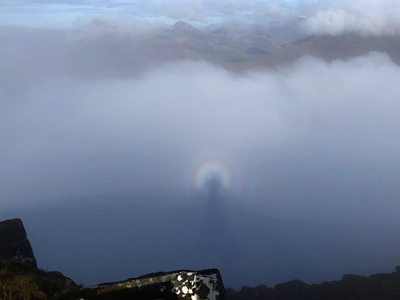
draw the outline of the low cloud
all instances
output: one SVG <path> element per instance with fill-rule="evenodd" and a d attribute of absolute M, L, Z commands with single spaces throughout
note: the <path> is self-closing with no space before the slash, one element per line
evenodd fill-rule
<path fill-rule="evenodd" d="M 141 71 L 140 76 L 125 75 L 125 64 L 115 64 L 113 72 L 96 64 L 80 64 L 76 57 L 52 55 L 59 46 L 44 50 L 35 44 L 21 48 L 17 37 L 3 53 L 2 83 L 1 138 L 1 198 L 5 205 L 40 200 L 51 200 L 98 193 L 128 191 L 146 191 L 183 192 L 195 189 L 194 178 L 196 169 L 206 160 L 216 160 L 226 164 L 232 173 L 232 192 L 240 201 L 271 209 L 277 213 L 286 213 L 298 205 L 297 213 L 305 216 L 347 211 L 360 218 L 388 215 L 392 216 L 397 206 L 398 184 L 397 150 L 400 145 L 398 134 L 399 105 L 397 97 L 400 92 L 397 80 L 400 70 L 384 53 L 374 53 L 347 61 L 325 62 L 312 57 L 304 57 L 290 67 L 276 71 L 251 72 L 244 75 L 235 75 L 218 67 L 202 62 L 175 62 Z M 67 36 L 63 43 L 72 43 L 71 50 L 82 43 Z M 113 57 L 110 51 L 99 56 L 123 61 L 125 57 Z M 47 45 L 61 37 L 51 34 Z M 54 57 L 61 57 L 65 60 L 57 63 Z M 15 59 L 16 52 L 25 60 Z"/>
<path fill-rule="evenodd" d="M 375 1 L 366 0 L 362 1 L 322 1 L 322 4 L 318 3 L 314 6 L 308 6 L 309 13 L 306 21 L 301 26 L 310 34 L 314 34 L 318 35 L 323 34 L 334 35 L 351 34 L 355 34 L 363 36 L 389 36 L 398 35 L 400 27 L 400 6 L 397 2 L 391 1 Z"/>

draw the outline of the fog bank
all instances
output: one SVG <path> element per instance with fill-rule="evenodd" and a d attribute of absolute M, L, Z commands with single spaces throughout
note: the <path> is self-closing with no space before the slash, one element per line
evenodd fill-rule
<path fill-rule="evenodd" d="M 399 249 L 397 238 L 399 202 L 399 121 L 400 67 L 391 61 L 387 54 L 374 52 L 360 57 L 328 62 L 308 55 L 284 67 L 235 73 L 197 57 L 158 55 L 157 48 L 145 48 L 154 43 L 152 30 L 130 31 L 111 28 L 75 32 L 2 27 L 0 32 L 4 39 L 0 49 L 0 219 L 20 217 L 24 220 L 40 267 L 58 270 L 86 284 L 123 279 L 161 270 L 219 267 L 228 286 L 272 284 L 297 278 L 310 282 L 338 279 L 343 273 L 363 273 L 390 272 L 395 265 Z M 195 180 L 201 166 L 211 162 L 222 167 L 221 174 L 229 173 L 229 181 L 215 193 L 199 188 Z"/>

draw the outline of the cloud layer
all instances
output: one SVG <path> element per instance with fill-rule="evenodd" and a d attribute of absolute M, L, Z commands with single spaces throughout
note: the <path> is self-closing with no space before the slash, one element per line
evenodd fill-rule
<path fill-rule="evenodd" d="M 16 25 L 40 27 L 46 27 L 50 26 L 61 27 L 82 26 L 82 21 L 96 17 L 109 17 L 135 19 L 156 24 L 171 23 L 182 20 L 199 25 L 237 21 L 247 23 L 280 24 L 280 26 L 292 26 L 299 21 L 297 17 L 305 17 L 306 21 L 298 23 L 298 27 L 310 34 L 321 34 L 338 35 L 351 33 L 365 36 L 398 35 L 400 24 L 400 5 L 394 0 L 354 0 L 350 1 L 334 0 L 308 1 L 262 1 L 252 0 L 248 1 L 236 0 L 222 1 L 200 0 L 169 0 L 167 1 L 101 1 L 66 1 L 3 1 L 3 25 Z M 78 18 L 78 22 L 73 21 Z"/>
<path fill-rule="evenodd" d="M 338 60 L 328 63 L 309 55 L 284 68 L 235 74 L 209 63 L 160 56 L 156 50 L 150 60 L 147 46 L 155 35 L 153 29 L 98 21 L 85 31 L 34 30 L 25 28 L 0 28 L 0 139 L 0 218 L 23 217 L 40 265 L 57 269 L 86 284 L 127 278 L 163 269 L 219 267 L 228 286 L 255 285 L 265 280 L 267 284 L 298 278 L 311 282 L 334 279 L 344 273 L 355 272 L 373 273 L 395 265 L 400 247 L 397 242 L 400 170 L 398 160 L 400 103 L 398 98 L 400 69 L 385 53 L 374 53 L 344 61 Z M 215 206 L 195 184 L 196 171 L 207 161 L 219 161 L 230 173 L 229 189 L 218 191 L 221 197 L 216 218 Z"/>
<path fill-rule="evenodd" d="M 350 211 L 361 218 L 391 215 L 396 203 L 398 171 L 396 158 L 399 141 L 397 136 L 399 103 L 397 98 L 399 69 L 385 54 L 374 53 L 345 62 L 337 61 L 330 63 L 306 56 L 287 69 L 236 75 L 206 63 L 176 62 L 141 72 L 139 77 L 123 76 L 125 65 L 114 65 L 114 70 L 94 64 L 81 64 L 77 57 L 58 56 L 59 42 L 51 44 L 61 37 L 50 32 L 40 44 L 37 39 L 20 42 L 17 32 L 2 51 L 2 67 L 1 138 L 1 197 L 6 204 L 64 198 L 98 193 L 142 190 L 182 192 L 193 189 L 196 169 L 206 160 L 217 160 L 226 164 L 232 173 L 233 191 L 241 201 L 274 209 L 278 213 L 286 213 L 298 207 L 297 213 L 306 215 Z M 81 44 L 68 35 L 61 42 L 67 52 Z M 100 57 L 123 61 L 126 57 L 114 57 L 106 48 Z M 41 49 L 43 41 L 49 46 Z"/>

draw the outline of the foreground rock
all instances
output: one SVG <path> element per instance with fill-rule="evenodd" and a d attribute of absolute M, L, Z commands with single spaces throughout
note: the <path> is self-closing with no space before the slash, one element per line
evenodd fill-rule
<path fill-rule="evenodd" d="M 25 263 L 33 267 L 37 268 L 37 263 L 33 253 L 32 248 L 27 236 L 25 229 L 23 225 L 22 220 L 18 219 L 13 219 L 0 222 L 0 259 L 15 259 Z"/>
<path fill-rule="evenodd" d="M 99 291 L 97 294 L 108 299 L 127 299 L 133 297 L 130 299 L 152 299 L 175 300 L 180 299 L 189 300 L 226 300 L 226 294 L 220 273 L 217 269 L 210 269 L 201 271 L 184 271 L 184 270 L 165 273 L 164 272 L 154 273 L 131 279 L 125 281 L 110 283 L 103 283 L 93 288 Z"/>

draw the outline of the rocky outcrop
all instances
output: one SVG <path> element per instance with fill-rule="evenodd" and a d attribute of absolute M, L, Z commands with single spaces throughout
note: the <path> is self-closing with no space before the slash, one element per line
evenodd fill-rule
<path fill-rule="evenodd" d="M 16 259 L 36 268 L 37 268 L 37 263 L 33 253 L 32 248 L 27 236 L 25 229 L 23 225 L 22 220 L 18 219 L 12 219 L 0 222 L 0 259 Z"/>
<path fill-rule="evenodd" d="M 176 300 L 180 299 L 185 300 L 226 300 L 226 294 L 220 273 L 217 269 L 209 269 L 201 271 L 188 271 L 184 270 L 165 273 L 164 272 L 154 273 L 131 279 L 125 281 L 99 284 L 93 288 L 101 291 L 100 295 L 107 295 L 107 291 L 110 297 L 117 299 L 120 292 L 121 298 L 126 299 L 129 297 L 139 299 L 151 299 Z"/>
<path fill-rule="evenodd" d="M 287 300 L 291 299 L 302 300 L 318 300 L 319 298 L 317 294 L 312 290 L 311 286 L 299 280 L 293 280 L 288 282 L 279 284 L 275 286 L 275 289 L 279 296 L 279 299 L 283 299 Z"/>
<path fill-rule="evenodd" d="M 400 265 L 395 268 L 396 271 L 388 274 L 384 273 L 372 275 L 368 277 L 350 274 L 344 274 L 341 280 L 309 285 L 299 280 L 294 280 L 287 282 L 278 284 L 273 288 L 269 288 L 264 285 L 261 285 L 255 288 L 247 287 L 243 286 L 239 292 L 232 289 L 227 288 L 227 300 L 343 300 L 357 299 L 382 300 L 387 300 L 400 299 Z"/>
<path fill-rule="evenodd" d="M 245 286 L 242 287 L 240 291 L 237 292 L 232 289 L 226 289 L 227 295 L 227 299 L 230 300 L 258 300 L 271 299 L 275 299 L 276 293 L 274 289 L 272 289 L 262 284 L 254 288 Z"/>
<path fill-rule="evenodd" d="M 77 286 L 77 285 L 71 278 L 64 276 L 61 272 L 55 271 L 49 271 L 45 273 L 60 281 L 65 283 L 68 286 Z"/>
<path fill-rule="evenodd" d="M 292 280 L 292 281 L 281 283 L 275 286 L 275 288 L 269 288 L 264 285 L 260 285 L 254 288 L 243 286 L 240 291 L 236 292 L 231 289 L 227 289 L 227 300 L 266 300 L 270 299 L 295 300 L 318 300 L 319 298 L 317 294 L 313 291 L 311 286 L 299 280 Z"/>

